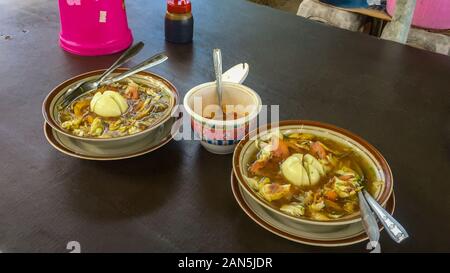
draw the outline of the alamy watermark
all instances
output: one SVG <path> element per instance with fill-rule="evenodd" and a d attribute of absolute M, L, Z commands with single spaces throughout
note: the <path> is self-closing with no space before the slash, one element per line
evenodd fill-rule
<path fill-rule="evenodd" d="M 172 113 L 172 117 L 179 119 L 172 125 L 171 133 L 174 140 L 178 141 L 183 140 L 219 140 L 223 141 L 232 140 L 239 140 L 249 133 L 257 129 L 261 132 L 267 129 L 269 125 L 274 128 L 279 126 L 279 105 L 263 105 L 259 106 L 253 105 L 225 105 L 221 107 L 217 105 L 213 104 L 204 105 L 201 97 L 194 98 L 193 107 L 189 110 L 182 105 L 178 105 Z"/>

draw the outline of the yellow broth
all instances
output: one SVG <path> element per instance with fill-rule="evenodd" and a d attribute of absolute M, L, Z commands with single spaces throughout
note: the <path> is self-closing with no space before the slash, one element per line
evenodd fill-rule
<path fill-rule="evenodd" d="M 222 121 L 230 120 L 234 120 L 238 119 L 243 118 L 249 115 L 249 113 L 245 111 L 237 111 L 233 110 L 231 111 L 227 109 L 229 108 L 225 105 L 226 106 L 222 106 L 222 109 L 220 109 L 217 114 L 215 111 L 208 112 L 208 113 L 203 115 L 204 118 L 215 120 L 224 120 Z M 234 106 L 230 108 L 234 109 Z"/>
<path fill-rule="evenodd" d="M 255 142 L 258 148 L 256 153 L 252 155 L 248 169 L 248 176 L 247 181 L 259 197 L 285 213 L 295 217 L 304 217 L 324 221 L 336 219 L 349 215 L 359 210 L 357 192 L 365 187 L 373 196 L 382 182 L 377 181 L 376 173 L 360 155 L 349 147 L 325 138 L 306 134 L 293 133 L 284 135 L 280 134 L 274 135 L 268 140 L 259 140 Z M 307 179 L 304 172 L 306 171 Z"/>
<path fill-rule="evenodd" d="M 121 82 L 101 87 L 95 91 L 91 91 L 79 97 L 64 109 L 59 109 L 58 114 L 58 120 L 62 128 L 74 135 L 83 137 L 110 138 L 118 137 L 135 134 L 148 128 L 160 121 L 170 110 L 171 97 L 165 90 L 126 79 Z M 107 91 L 111 91 L 116 92 L 126 100 L 127 108 L 120 116 L 112 117 L 107 117 L 101 116 L 92 111 L 90 106 L 91 100 L 97 92 L 103 93 Z"/>

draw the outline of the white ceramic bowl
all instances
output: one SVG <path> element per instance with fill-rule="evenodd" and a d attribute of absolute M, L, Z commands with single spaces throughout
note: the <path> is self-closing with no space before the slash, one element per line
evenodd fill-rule
<path fill-rule="evenodd" d="M 184 98 L 183 104 L 185 110 L 191 118 L 191 126 L 194 131 L 196 137 L 200 139 L 201 143 L 208 151 L 218 154 L 227 154 L 233 152 L 237 142 L 248 132 L 252 122 L 256 122 L 256 119 L 261 109 L 261 100 L 258 94 L 253 90 L 248 87 L 241 84 L 228 82 L 223 82 L 223 105 L 229 105 L 239 107 L 242 109 L 247 109 L 248 115 L 245 117 L 233 120 L 217 120 L 205 118 L 202 116 L 210 110 L 214 104 L 217 108 L 218 101 L 215 89 L 216 85 L 215 82 L 202 84 L 197 86 L 188 91 Z"/>
<path fill-rule="evenodd" d="M 368 142 L 348 131 L 334 126 L 318 122 L 310 121 L 296 120 L 294 121 L 284 121 L 280 122 L 279 127 L 269 126 L 265 129 L 261 128 L 250 133 L 238 144 L 234 153 L 233 160 L 233 171 L 239 182 L 240 187 L 257 202 L 266 209 L 274 213 L 280 222 L 288 222 L 292 221 L 304 224 L 320 232 L 325 232 L 361 221 L 361 219 L 359 211 L 338 219 L 332 219 L 325 221 L 314 220 L 306 217 L 294 217 L 284 213 L 270 203 L 260 197 L 247 183 L 245 176 L 249 176 L 248 171 L 248 167 L 257 151 L 257 149 L 254 143 L 257 135 L 259 137 L 278 129 L 282 132 L 296 132 L 312 134 L 321 137 L 327 138 L 350 147 L 369 164 L 369 167 L 373 170 L 377 181 L 385 181 L 380 187 L 369 190 L 376 200 L 383 206 L 385 206 L 393 191 L 393 186 L 392 173 L 388 164 L 382 155 L 371 145 Z"/>
<path fill-rule="evenodd" d="M 165 90 L 170 96 L 170 110 L 155 124 L 138 133 L 119 137 L 108 138 L 81 137 L 72 134 L 62 128 L 57 119 L 58 112 L 56 107 L 61 100 L 66 91 L 72 86 L 82 81 L 98 78 L 105 70 L 98 70 L 79 75 L 68 80 L 55 87 L 47 96 L 44 101 L 42 107 L 42 112 L 46 122 L 48 124 L 57 132 L 88 146 L 94 146 L 100 149 L 108 150 L 123 147 L 134 144 L 145 139 L 155 138 L 158 132 L 157 128 L 161 125 L 167 122 L 173 122 L 173 118 L 171 116 L 178 102 L 178 93 L 175 87 L 170 82 L 155 74 L 143 71 L 130 77 L 135 81 L 150 85 L 156 85 Z M 120 68 L 115 71 L 114 75 L 129 70 L 125 68 Z"/>

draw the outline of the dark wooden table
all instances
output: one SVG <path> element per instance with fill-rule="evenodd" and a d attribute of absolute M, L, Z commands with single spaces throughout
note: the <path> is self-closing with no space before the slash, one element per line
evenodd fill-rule
<path fill-rule="evenodd" d="M 172 142 L 153 153 L 133 159 L 113 162 L 97 162 L 74 159 L 56 151 L 46 142 L 42 129 L 41 103 L 49 90 L 66 79 L 80 73 L 109 66 L 117 56 L 81 57 L 66 53 L 58 47 L 59 23 L 57 1 L 45 0 L 12 1 L 0 1 L 0 133 L 0 250 L 4 252 L 66 252 L 67 241 L 80 241 L 83 252 L 211 252 L 288 252 L 365 251 L 365 243 L 334 249 L 305 246 L 282 239 L 264 230 L 247 217 L 234 200 L 230 187 L 231 156 L 211 155 L 195 141 Z M 211 49 L 218 46 L 223 50 L 225 68 L 245 60 L 252 66 L 246 84 L 258 92 L 266 105 L 280 104 L 281 119 L 309 119 L 331 123 L 350 130 L 368 140 L 384 154 L 394 173 L 397 204 L 395 216 L 409 231 L 411 238 L 403 244 L 396 246 L 383 231 L 381 238 L 382 250 L 390 252 L 408 251 L 450 251 L 450 123 L 450 58 L 356 33 L 340 30 L 241 0 L 193 0 L 195 20 L 195 42 L 191 45 L 173 45 L 165 43 L 163 29 L 164 1 L 127 0 L 128 19 L 136 40 L 143 40 L 147 46 L 133 64 L 158 51 L 166 50 L 170 58 L 168 62 L 152 70 L 171 80 L 183 95 L 193 86 L 213 79 Z"/>

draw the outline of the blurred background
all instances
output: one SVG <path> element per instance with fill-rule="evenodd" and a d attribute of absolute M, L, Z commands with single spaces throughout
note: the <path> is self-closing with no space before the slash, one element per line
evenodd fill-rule
<path fill-rule="evenodd" d="M 445 55 L 450 55 L 450 0 L 335 0 L 246 0 L 252 2 L 288 12 L 312 20 L 343 29 L 359 32 L 409 45 L 418 48 Z"/>

